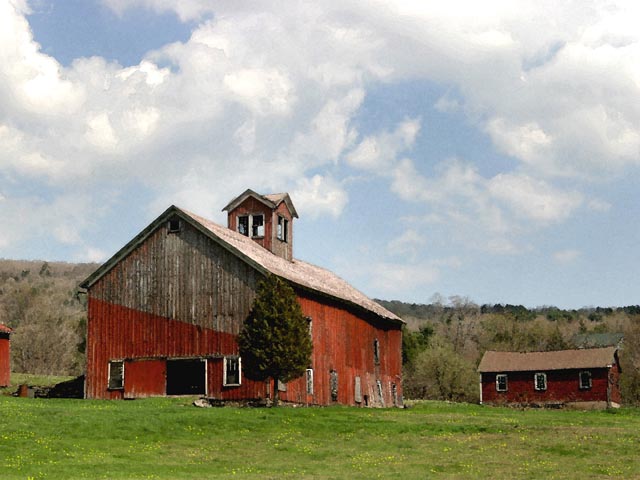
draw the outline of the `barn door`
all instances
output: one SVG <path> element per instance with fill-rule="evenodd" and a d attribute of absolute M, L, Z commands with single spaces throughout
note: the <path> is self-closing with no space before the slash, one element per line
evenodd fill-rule
<path fill-rule="evenodd" d="M 202 359 L 168 359 L 166 366 L 166 391 L 167 395 L 206 395 L 206 362 Z"/>

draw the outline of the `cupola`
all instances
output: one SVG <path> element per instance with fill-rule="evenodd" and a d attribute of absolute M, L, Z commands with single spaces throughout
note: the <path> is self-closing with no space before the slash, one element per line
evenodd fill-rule
<path fill-rule="evenodd" d="M 274 254 L 289 261 L 293 259 L 293 219 L 299 217 L 288 193 L 284 193 L 261 195 L 248 188 L 247 190 L 227 204 L 223 209 L 228 215 L 228 228 L 248 237 Z"/>

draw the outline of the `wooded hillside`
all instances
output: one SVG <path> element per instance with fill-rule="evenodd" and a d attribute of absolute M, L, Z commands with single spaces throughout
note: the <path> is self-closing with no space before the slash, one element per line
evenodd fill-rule
<path fill-rule="evenodd" d="M 86 316 L 84 298 L 76 296 L 76 286 L 97 268 L 97 264 L 77 264 L 53 262 L 0 260 L 0 321 L 14 329 L 11 339 L 12 371 L 20 373 L 32 373 L 54 375 L 78 375 L 84 371 L 84 343 Z"/>

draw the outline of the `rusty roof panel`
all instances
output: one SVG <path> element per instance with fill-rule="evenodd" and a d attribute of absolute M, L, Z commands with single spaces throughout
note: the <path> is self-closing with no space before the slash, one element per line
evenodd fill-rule
<path fill-rule="evenodd" d="M 581 349 L 543 352 L 508 352 L 486 351 L 478 367 L 478 372 L 504 372 L 571 369 L 598 368 L 606 368 L 615 363 L 615 354 L 617 349 L 613 347 Z"/>

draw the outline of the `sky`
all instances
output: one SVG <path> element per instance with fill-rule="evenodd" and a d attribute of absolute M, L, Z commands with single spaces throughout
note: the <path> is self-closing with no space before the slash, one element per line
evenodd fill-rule
<path fill-rule="evenodd" d="M 322 2 L 199 0 L 0 0 L 0 258 L 78 262 L 106 260 L 172 204 L 225 224 L 224 205 L 248 188 L 261 193 L 289 192 L 300 217 L 294 224 L 294 256 L 331 270 L 371 297 L 419 303 L 460 295 L 478 303 L 503 303 L 570 308 L 640 304 L 640 81 L 640 3 L 633 1 L 531 1 L 327 0 Z"/>

